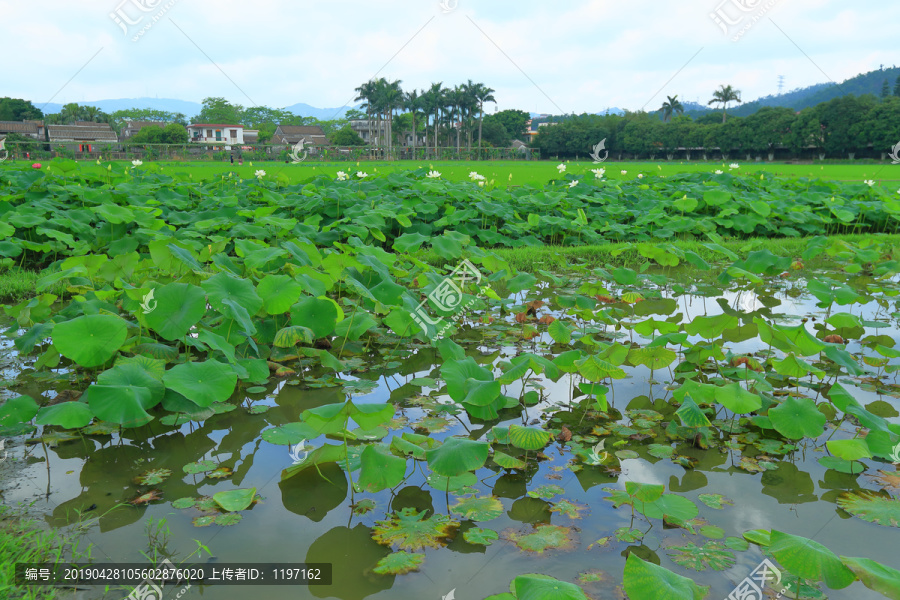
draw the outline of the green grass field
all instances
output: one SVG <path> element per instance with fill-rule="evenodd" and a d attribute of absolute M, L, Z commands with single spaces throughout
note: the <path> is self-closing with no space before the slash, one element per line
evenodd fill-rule
<path fill-rule="evenodd" d="M 271 161 L 246 162 L 242 166 L 225 162 L 145 162 L 141 169 L 157 164 L 162 173 L 187 172 L 201 179 L 208 179 L 224 173 L 233 172 L 244 178 L 252 178 L 256 170 L 265 170 L 267 174 L 287 173 L 293 183 L 324 172 L 333 177 L 340 170 L 351 174 L 360 169 L 370 175 L 385 174 L 400 170 L 423 168 L 440 172 L 442 177 L 455 181 L 467 180 L 470 172 L 475 171 L 498 184 L 521 185 L 529 184 L 542 185 L 559 176 L 558 161 L 415 161 L 308 162 L 293 164 Z M 782 177 L 808 177 L 844 181 L 876 180 L 876 184 L 894 187 L 896 182 L 900 182 L 900 165 L 884 164 L 823 164 L 745 163 L 736 159 L 739 173 L 769 173 Z M 606 162 L 598 165 L 588 161 L 566 163 L 566 173 L 583 174 L 593 178 L 592 169 L 604 168 L 606 179 L 636 179 L 639 174 L 672 175 L 680 173 L 729 171 L 729 163 L 713 162 Z M 80 161 L 83 172 L 99 174 L 105 169 L 108 162 L 97 165 L 93 162 Z M 22 168 L 31 166 L 22 161 L 16 163 L 6 162 L 0 168 Z"/>

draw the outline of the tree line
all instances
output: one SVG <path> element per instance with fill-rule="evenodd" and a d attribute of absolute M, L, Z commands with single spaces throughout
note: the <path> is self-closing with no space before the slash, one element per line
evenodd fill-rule
<path fill-rule="evenodd" d="M 610 156 L 621 158 L 661 159 L 714 157 L 781 158 L 870 158 L 883 159 L 900 140 L 900 97 L 886 94 L 879 98 L 874 95 L 842 96 L 799 111 L 783 107 L 764 107 L 747 117 L 727 117 L 728 103 L 740 101 L 740 92 L 729 86 L 722 86 L 709 102 L 722 106 L 722 114 L 708 113 L 696 119 L 686 116 L 677 96 L 669 97 L 656 112 L 627 112 L 623 115 L 581 115 L 556 118 L 556 125 L 540 128 L 532 143 L 544 157 L 587 158 L 594 145 L 603 139 Z"/>

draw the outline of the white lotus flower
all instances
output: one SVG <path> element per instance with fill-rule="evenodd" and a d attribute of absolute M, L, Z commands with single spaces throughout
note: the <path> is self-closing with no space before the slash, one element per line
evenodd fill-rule
<path fill-rule="evenodd" d="M 864 183 L 871 187 L 875 185 L 875 181 L 873 180 L 864 180 Z"/>
<path fill-rule="evenodd" d="M 430 170 L 426 176 L 428 178 L 439 178 L 441 177 L 441 173 L 437 171 L 434 170 Z"/>
<path fill-rule="evenodd" d="M 134 168 L 142 165 L 143 164 L 141 160 L 136 159 L 131 161 Z"/>
<path fill-rule="evenodd" d="M 337 178 L 339 181 L 343 181 L 347 179 L 348 179 L 348 175 L 344 172 L 342 171 L 338 171 L 337 174 Z"/>
<path fill-rule="evenodd" d="M 603 177 L 605 173 L 605 169 L 603 168 L 599 168 L 597 169 L 592 169 L 592 171 L 597 179 L 599 179 Z"/>
<path fill-rule="evenodd" d="M 357 171 L 356 176 L 361 179 L 367 178 L 368 174 L 362 171 Z"/>
<path fill-rule="evenodd" d="M 255 177 L 260 178 L 264 177 L 266 174 L 267 173 L 263 170 L 256 170 L 255 173 Z"/>
<path fill-rule="evenodd" d="M 568 185 L 569 188 L 573 188 L 577 186 L 578 185 L 578 181 L 571 181 Z"/>
<path fill-rule="evenodd" d="M 485 177 L 474 171 L 471 171 L 468 177 L 474 181 L 484 181 Z"/>
<path fill-rule="evenodd" d="M 718 175 L 723 174 L 723 171 L 718 169 L 714 171 L 714 174 Z"/>
<path fill-rule="evenodd" d="M 558 165 L 557 168 L 560 174 L 566 171 L 566 165 L 562 163 Z"/>
<path fill-rule="evenodd" d="M 621 170 L 621 175 L 627 175 L 627 170 Z"/>
<path fill-rule="evenodd" d="M 482 181 L 478 181 L 478 186 L 480 187 L 484 187 L 485 183 L 485 181 L 481 180 Z"/>
<path fill-rule="evenodd" d="M 641 173 L 640 172 L 637 176 L 639 179 L 644 177 L 645 176 Z"/>
<path fill-rule="evenodd" d="M 737 169 L 739 168 L 739 164 L 737 163 L 731 163 L 729 166 L 730 169 Z"/>

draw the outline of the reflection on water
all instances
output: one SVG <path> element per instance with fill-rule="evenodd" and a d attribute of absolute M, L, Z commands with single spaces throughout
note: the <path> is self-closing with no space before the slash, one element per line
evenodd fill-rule
<path fill-rule="evenodd" d="M 698 504 L 702 520 L 735 537 L 750 528 L 778 529 L 817 540 L 841 556 L 867 556 L 900 569 L 894 531 L 850 517 L 834 506 L 841 491 L 874 487 L 866 475 L 845 475 L 820 466 L 824 441 L 803 440 L 787 453 L 776 451 L 780 444 L 746 447 L 743 453 L 718 444 L 705 449 L 698 441 L 667 438 L 664 425 L 675 418 L 671 405 L 673 370 L 623 366 L 630 377 L 613 382 L 607 421 L 584 421 L 588 405 L 567 374 L 555 382 L 536 378 L 539 388 L 517 381 L 503 391 L 511 397 L 535 388 L 543 399 L 524 414 L 506 411 L 499 425 L 550 419 L 589 439 L 593 425 L 637 427 L 624 444 L 607 450 L 634 450 L 638 456 L 612 460 L 612 468 L 584 465 L 557 441 L 547 447 L 538 463 L 518 472 L 490 464 L 478 472 L 477 492 L 500 498 L 504 511 L 497 519 L 478 524 L 502 534 L 488 547 L 467 543 L 461 534 L 476 524 L 466 521 L 444 549 L 427 549 L 421 570 L 399 577 L 379 575 L 372 568 L 391 551 L 372 540 L 372 527 L 389 513 L 407 508 L 446 515 L 456 496 L 431 488 L 418 468 L 394 492 L 352 493 L 345 468 L 331 463 L 281 481 L 281 472 L 293 463 L 289 448 L 264 441 L 262 431 L 297 421 L 303 410 L 346 400 L 346 389 L 329 383 L 323 373 L 310 373 L 309 380 L 281 380 L 246 401 L 269 409 L 252 415 L 243 403 L 235 410 L 174 428 L 155 422 L 138 429 L 82 437 L 50 446 L 17 444 L 12 451 L 32 463 L 4 494 L 5 502 L 34 501 L 50 525 L 59 527 L 87 521 L 96 560 L 142 562 L 147 546 L 146 524 L 150 518 L 165 519 L 172 534 L 166 549 L 180 557 L 192 552 L 197 540 L 211 549 L 215 562 L 333 562 L 334 585 L 317 587 L 195 587 L 182 597 L 227 600 L 259 596 L 270 598 L 440 598 L 454 588 L 457 599 L 481 598 L 505 591 L 515 575 L 539 571 L 570 582 L 589 572 L 598 580 L 584 586 L 596 598 L 619 597 L 624 555 L 629 551 L 680 573 L 665 550 L 698 539 L 685 531 L 632 515 L 628 507 L 613 509 L 604 487 L 622 487 L 626 481 L 662 484 Z M 637 303 L 625 320 L 647 318 L 689 320 L 701 315 L 736 314 L 742 325 L 723 334 L 733 354 L 750 354 L 766 349 L 757 336 L 753 317 L 794 324 L 807 317 L 806 328 L 815 335 L 828 311 L 794 290 L 798 284 L 785 281 L 775 287 L 722 292 L 707 286 L 677 297 L 664 291 L 672 310 L 653 313 L 652 303 Z M 497 423 L 473 423 L 461 412 L 443 425 L 426 420 L 447 397 L 438 390 L 409 383 L 416 377 L 440 378 L 440 356 L 431 349 L 418 349 L 387 369 L 378 355 L 361 355 L 368 368 L 348 378 L 376 384 L 368 393 L 355 394 L 354 402 L 392 402 L 399 408 L 386 441 L 404 431 L 437 429 L 436 438 L 465 434 L 477 439 Z M 494 365 L 524 351 L 548 354 L 560 352 L 546 333 L 526 342 L 507 334 L 516 328 L 511 320 L 485 333 L 477 330 L 456 338 L 479 363 Z M 177 509 L 171 505 L 176 499 L 205 497 L 224 490 L 253 487 L 262 497 L 236 526 L 193 527 L 192 520 L 203 514 L 197 508 Z M 847 333 L 849 353 L 863 352 L 858 338 L 875 334 L 897 339 L 896 306 L 872 295 L 862 304 L 839 308 L 866 320 L 879 320 L 890 326 Z M 573 528 L 575 549 L 534 554 L 521 552 L 510 539 L 545 523 Z M 695 580 L 711 587 L 711 597 L 723 597 L 760 562 L 759 550 L 736 552 L 736 566 L 725 571 L 690 572 Z M 527 494 L 545 483 L 562 486 L 564 499 L 589 507 L 577 520 L 553 510 L 553 502 Z M 232 471 L 223 479 L 183 472 L 183 466 L 203 459 Z M 900 410 L 898 399 L 871 385 L 855 391 L 862 405 L 878 400 Z M 613 541 L 587 549 L 622 526 L 648 532 L 639 543 Z M 608 339 L 647 345 L 650 339 L 614 326 L 598 325 Z M 674 451 L 692 466 L 687 468 L 649 453 L 650 444 L 673 444 Z M 741 457 L 767 455 L 774 468 L 753 474 L 739 467 Z M 172 470 L 173 476 L 153 486 L 135 484 L 137 476 L 160 469 Z M 734 502 L 720 511 L 699 502 L 700 493 L 720 493 Z M 53 396 L 52 387 L 30 380 L 15 391 Z M 662 422 L 642 428 L 636 424 L 639 409 L 658 412 Z M 549 302 L 566 291 L 543 286 L 528 299 L 540 297 Z M 162 499 L 137 505 L 128 502 L 152 489 L 158 489 Z M 859 600 L 882 597 L 856 584 L 852 594 Z M 322 437 L 306 441 L 317 448 L 327 441 Z M 895 375 L 884 375 L 883 383 L 896 383 Z M 854 426 L 845 422 L 842 430 L 852 435 Z"/>

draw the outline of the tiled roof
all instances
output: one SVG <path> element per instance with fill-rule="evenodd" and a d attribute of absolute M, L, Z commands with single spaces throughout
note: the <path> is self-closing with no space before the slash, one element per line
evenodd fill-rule
<path fill-rule="evenodd" d="M 17 121 L 0 121 L 0 133 L 13 133 L 37 135 L 39 131 L 37 125 L 33 123 L 28 123 Z"/>
<path fill-rule="evenodd" d="M 211 127 L 232 128 L 243 128 L 243 125 L 235 124 L 213 124 L 197 123 L 193 123 L 188 126 L 189 128 L 198 127 Z"/>
<path fill-rule="evenodd" d="M 93 123 L 94 126 L 62 125 L 48 125 L 48 134 L 50 141 L 84 140 L 103 141 L 118 141 L 116 133 L 106 124 Z M 101 125 L 105 125 L 105 127 L 98 127 Z"/>

